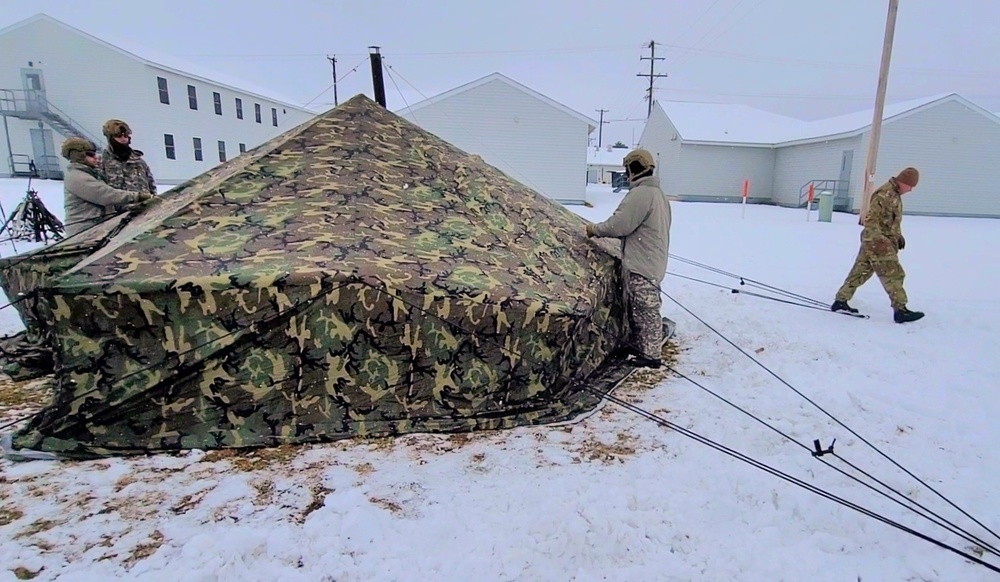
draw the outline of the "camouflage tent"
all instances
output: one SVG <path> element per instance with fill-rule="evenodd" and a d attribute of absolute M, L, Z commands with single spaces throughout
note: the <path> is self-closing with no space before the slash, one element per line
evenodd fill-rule
<path fill-rule="evenodd" d="M 244 447 L 330 440 L 352 436 L 499 428 L 569 419 L 596 406 L 600 398 L 580 387 L 598 376 L 627 331 L 616 244 L 586 240 L 582 219 L 472 156 L 360 96 L 167 193 L 160 204 L 64 244 L 94 249 L 68 270 L 41 259 L 2 269 L 5 290 L 38 287 L 37 300 L 24 303 L 29 317 L 43 322 L 56 359 L 57 400 L 14 436 L 13 447 L 53 452 L 76 458 L 194 448 Z"/>

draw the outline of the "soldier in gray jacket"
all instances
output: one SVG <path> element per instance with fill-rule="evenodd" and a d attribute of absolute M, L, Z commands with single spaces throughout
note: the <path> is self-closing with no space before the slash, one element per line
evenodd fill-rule
<path fill-rule="evenodd" d="M 612 237 L 621 239 L 625 283 L 628 287 L 629 316 L 633 334 L 630 343 L 636 366 L 658 368 L 662 365 L 661 358 L 662 330 L 660 285 L 666 273 L 671 221 L 671 210 L 669 202 L 660 188 L 658 178 L 654 176 L 655 164 L 654 158 L 646 149 L 636 149 L 625 156 L 623 161 L 630 183 L 630 190 L 609 219 L 601 223 L 586 225 L 587 237 Z"/>
<path fill-rule="evenodd" d="M 100 223 L 107 216 L 123 210 L 126 205 L 153 199 L 152 195 L 147 192 L 132 192 L 113 188 L 104 182 L 98 169 L 100 162 L 94 144 L 84 138 L 72 137 L 64 142 L 61 149 L 62 156 L 70 161 L 64 180 L 65 234 L 67 238 Z"/>

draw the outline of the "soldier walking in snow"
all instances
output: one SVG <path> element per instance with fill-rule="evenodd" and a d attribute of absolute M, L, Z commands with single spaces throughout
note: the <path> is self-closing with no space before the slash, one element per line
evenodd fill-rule
<path fill-rule="evenodd" d="M 629 317 L 633 335 L 630 347 L 638 366 L 656 368 L 661 366 L 662 327 L 660 285 L 666 273 L 671 221 L 671 210 L 669 202 L 660 188 L 659 179 L 654 175 L 655 163 L 653 156 L 645 149 L 636 149 L 625 156 L 623 161 L 631 188 L 610 218 L 602 223 L 586 225 L 587 237 L 613 237 L 622 239 L 622 264 L 625 277 L 624 284 L 628 286 Z"/>
<path fill-rule="evenodd" d="M 64 180 L 65 233 L 68 238 L 101 222 L 106 215 L 116 212 L 121 206 L 153 199 L 153 195 L 146 191 L 132 192 L 114 188 L 105 183 L 99 170 L 100 164 L 95 145 L 88 140 L 77 137 L 71 137 L 64 142 L 61 149 L 62 156 L 70 161 Z"/>
<path fill-rule="evenodd" d="M 858 288 L 876 274 L 889 297 L 894 313 L 894 322 L 901 323 L 916 321 L 923 317 L 924 313 L 907 310 L 907 295 L 903 286 L 905 273 L 898 259 L 898 251 L 905 247 L 905 240 L 900 229 L 903 210 L 901 196 L 911 191 L 918 184 L 919 174 L 915 168 L 908 167 L 872 193 L 869 209 L 864 219 L 864 227 L 861 234 L 861 246 L 854 265 L 837 294 L 830 310 L 857 313 L 848 303 Z"/>
<path fill-rule="evenodd" d="M 146 192 L 157 195 L 156 185 L 151 171 L 147 164 L 142 158 L 143 152 L 131 147 L 131 130 L 125 122 L 117 119 L 110 119 L 103 125 L 103 132 L 108 140 L 108 144 L 101 156 L 101 169 L 105 176 L 106 182 L 113 188 L 135 192 Z"/>

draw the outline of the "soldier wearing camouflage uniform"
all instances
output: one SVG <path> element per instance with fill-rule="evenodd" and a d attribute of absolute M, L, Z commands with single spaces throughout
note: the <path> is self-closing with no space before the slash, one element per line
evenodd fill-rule
<path fill-rule="evenodd" d="M 915 321 L 923 317 L 923 313 L 907 309 L 907 295 L 903 286 L 905 273 L 898 259 L 898 251 L 905 247 L 905 240 L 900 229 L 903 210 L 901 196 L 911 191 L 918 184 L 919 174 L 915 168 L 908 167 L 872 193 L 868 212 L 864 219 L 864 227 L 861 234 L 861 246 L 854 265 L 837 294 L 830 310 L 857 313 L 848 303 L 858 288 L 876 274 L 889 297 L 894 313 L 894 322 L 901 323 Z"/>
<path fill-rule="evenodd" d="M 136 192 L 147 192 L 153 195 L 157 194 L 155 181 L 151 171 L 147 164 L 142 158 L 143 152 L 131 147 L 131 130 L 125 122 L 117 119 L 110 119 L 103 125 L 103 132 L 109 142 L 101 155 L 101 169 L 105 176 L 107 184 L 114 188 Z"/>
<path fill-rule="evenodd" d="M 671 221 L 671 210 L 669 202 L 660 188 L 658 177 L 654 176 L 655 164 L 653 157 L 646 149 L 636 149 L 625 156 L 623 161 L 630 183 L 630 190 L 608 221 L 586 225 L 587 237 L 613 237 L 622 239 L 622 263 L 629 292 L 629 317 L 633 334 L 630 347 L 636 366 L 658 368 L 662 365 L 661 358 L 662 329 L 660 285 L 666 273 Z"/>
<path fill-rule="evenodd" d="M 145 191 L 139 192 L 131 192 L 111 187 L 103 179 L 95 145 L 88 140 L 77 137 L 71 137 L 64 142 L 61 149 L 61 155 L 70 162 L 64 177 L 65 231 L 67 239 L 103 221 L 106 216 L 123 209 L 125 205 L 152 199 L 152 195 Z"/>

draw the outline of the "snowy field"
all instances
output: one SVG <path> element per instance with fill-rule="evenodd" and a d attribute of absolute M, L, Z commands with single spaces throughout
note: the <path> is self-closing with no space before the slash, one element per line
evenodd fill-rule
<path fill-rule="evenodd" d="M 214 452 L 77 463 L 0 463 L 0 582 L 33 576 L 35 580 L 298 581 L 450 580 L 971 581 L 998 579 L 998 575 L 957 555 L 779 479 L 609 403 L 577 424 L 448 437 L 424 436 L 265 450 L 250 455 Z M 669 271 L 723 285 L 726 290 L 670 275 L 663 284 L 667 293 L 874 445 L 992 529 L 1000 533 L 1000 457 L 992 448 L 1000 439 L 1000 364 L 994 362 L 1000 337 L 999 220 L 905 217 L 907 247 L 902 254 L 911 309 L 927 311 L 925 320 L 895 325 L 885 294 L 873 278 L 851 302 L 872 318 L 864 320 L 729 292 L 739 281 L 673 260 Z M 855 215 L 835 214 L 833 223 L 806 222 L 804 211 L 750 205 L 743 219 L 738 205 L 674 203 L 671 253 L 829 303 L 856 255 L 859 231 Z M 836 439 L 836 453 L 994 546 L 1000 541 L 916 482 L 667 298 L 662 313 L 678 321 L 679 370 L 803 444 Z M 662 378 L 621 388 L 617 396 L 693 431 L 996 565 L 1000 559 L 838 473 L 801 448 L 685 380 L 664 373 Z M 591 221 L 608 217 L 621 197 L 597 186 L 587 194 L 594 207 L 571 207 Z M 8 214 L 23 195 L 23 181 L 0 181 L 0 200 Z M 61 183 L 36 182 L 48 207 L 61 217 Z M 0 311 L 0 331 L 10 333 L 20 326 L 13 309 Z M 863 479 L 837 458 L 822 459 Z"/>

